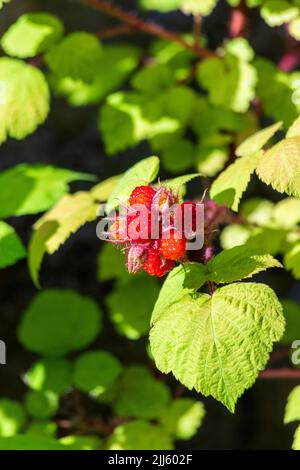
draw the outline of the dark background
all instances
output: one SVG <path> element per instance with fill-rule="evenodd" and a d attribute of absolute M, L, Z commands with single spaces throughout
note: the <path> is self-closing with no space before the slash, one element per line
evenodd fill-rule
<path fill-rule="evenodd" d="M 98 107 L 71 108 L 61 100 L 53 100 L 50 114 L 45 124 L 32 135 L 20 142 L 10 140 L 0 147 L 0 169 L 2 170 L 22 162 L 43 162 L 96 174 L 101 180 L 114 174 L 118 174 L 140 159 L 150 155 L 150 151 L 144 143 L 132 151 L 112 157 L 106 157 L 96 126 Z M 290 449 L 295 426 L 283 426 L 284 407 L 288 393 L 296 385 L 295 381 L 274 381 L 258 380 L 254 387 L 239 400 L 236 413 L 232 415 L 219 403 L 212 399 L 204 399 L 207 412 L 204 424 L 196 437 L 187 444 L 179 443 L 178 448 L 197 449 Z M 28 274 L 25 260 L 12 267 L 0 271 L 0 338 L 7 343 L 7 366 L 0 366 L 0 395 L 21 400 L 26 389 L 19 377 L 34 360 L 35 356 L 24 350 L 17 340 L 15 331 L 22 312 L 36 292 Z M 89 224 L 77 233 L 53 256 L 47 256 L 43 265 L 41 276 L 43 287 L 72 288 L 82 293 L 93 296 L 105 311 L 104 296 L 113 286 L 109 283 L 99 284 L 96 280 L 96 262 L 100 241 L 95 237 L 95 224 Z M 67 32 L 78 30 L 96 32 L 115 24 L 114 20 L 76 1 L 60 0 L 18 0 L 14 0 L 0 12 L 0 35 L 23 12 L 38 10 L 47 10 L 56 14 L 64 21 Z M 257 54 L 278 62 L 286 47 L 285 33 L 282 28 L 267 28 L 256 11 L 252 11 L 250 19 L 250 34 L 249 39 Z M 105 325 L 109 334 L 101 337 L 94 346 L 106 347 L 128 363 L 146 360 L 145 340 L 134 342 L 119 339 L 107 321 Z M 217 47 L 227 35 L 230 9 L 225 1 L 220 1 L 216 10 L 204 23 L 203 28 L 211 48 Z M 300 300 L 299 285 L 287 272 L 271 271 L 266 275 L 257 276 L 257 280 L 266 282 L 274 288 L 279 296 L 291 297 Z M 191 31 L 191 19 L 179 13 L 160 15 L 156 13 L 146 15 L 173 29 L 180 31 Z M 27 245 L 34 217 L 21 217 L 9 220 Z M 271 197 L 275 196 L 254 180 L 249 188 L 249 194 Z M 138 34 L 134 40 L 145 46 L 150 39 Z M 122 0 L 121 4 L 128 9 L 134 8 L 135 1 Z M 72 184 L 72 190 L 88 188 L 86 183 Z M 121 41 L 128 41 L 127 37 L 122 37 Z M 170 384 L 176 385 L 170 377 Z"/>

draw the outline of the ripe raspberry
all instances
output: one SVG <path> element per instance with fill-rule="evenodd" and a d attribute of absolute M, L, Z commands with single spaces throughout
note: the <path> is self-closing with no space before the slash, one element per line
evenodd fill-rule
<path fill-rule="evenodd" d="M 149 208 L 150 211 L 153 198 L 156 193 L 155 189 L 150 186 L 137 186 L 132 192 L 130 196 L 129 201 L 130 206 L 139 205 L 144 205 L 148 210 Z"/>
<path fill-rule="evenodd" d="M 175 263 L 172 261 L 166 260 L 161 257 L 158 250 L 156 246 L 153 246 L 149 248 L 147 260 L 144 264 L 143 268 L 149 275 L 154 276 L 161 277 L 168 273 L 174 266 Z"/>
<path fill-rule="evenodd" d="M 138 212 L 133 215 L 129 215 L 127 218 L 127 234 L 129 241 L 134 242 L 146 242 L 151 240 L 151 213 L 147 212 L 147 213 L 142 212 Z"/>
<path fill-rule="evenodd" d="M 159 240 L 159 251 L 162 257 L 163 257 L 167 260 L 175 261 L 180 260 L 185 257 L 186 251 L 186 240 L 184 237 L 174 230 L 172 230 L 168 238 Z"/>

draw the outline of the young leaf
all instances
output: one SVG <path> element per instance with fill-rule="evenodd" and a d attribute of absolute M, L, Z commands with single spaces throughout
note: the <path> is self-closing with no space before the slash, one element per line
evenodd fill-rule
<path fill-rule="evenodd" d="M 46 53 L 45 58 L 47 64 L 52 72 L 59 77 L 69 77 L 75 80 L 81 80 L 84 82 L 91 82 L 95 77 L 98 70 L 98 64 L 101 59 L 102 52 L 100 43 L 97 37 L 92 34 L 84 32 L 74 32 L 65 37 L 61 42 L 53 47 Z"/>
<path fill-rule="evenodd" d="M 96 201 L 107 201 L 112 193 L 115 189 L 121 177 L 121 175 L 117 175 L 109 178 L 101 182 L 93 187 L 90 192 L 93 197 Z"/>
<path fill-rule="evenodd" d="M 70 387 L 72 383 L 71 368 L 71 364 L 67 360 L 59 358 L 45 358 L 37 361 L 33 365 L 26 373 L 23 378 L 23 379 L 27 386 L 33 390 L 41 391 L 45 391 L 49 390 L 58 394 L 62 394 L 66 389 Z"/>
<path fill-rule="evenodd" d="M 158 173 L 159 169 L 159 157 L 153 156 L 142 160 L 136 164 L 131 167 L 127 172 L 123 174 L 118 183 L 115 189 L 110 196 L 107 203 L 106 209 L 107 213 L 108 213 L 117 206 L 121 203 L 125 203 L 127 202 L 132 191 L 136 186 L 147 185 L 153 181 L 156 177 Z"/>
<path fill-rule="evenodd" d="M 168 388 L 164 383 L 153 378 L 149 370 L 142 366 L 132 366 L 124 372 L 120 385 L 118 397 L 115 408 L 118 417 L 132 417 L 146 419 L 151 419 L 158 418 L 170 400 L 170 393 Z"/>
<path fill-rule="evenodd" d="M 299 9 L 295 5 L 291 5 L 289 1 L 283 0 L 267 0 L 263 5 L 261 9 L 261 15 L 268 25 L 272 27 L 281 25 L 288 22 L 297 17 L 299 13 Z"/>
<path fill-rule="evenodd" d="M 0 59 L 0 80 L 1 84 L 0 95 L 0 143 L 4 142 L 9 136 L 20 140 L 35 131 L 37 127 L 45 121 L 49 111 L 49 91 L 47 83 L 43 74 L 40 70 L 21 61 L 4 57 Z"/>
<path fill-rule="evenodd" d="M 80 227 L 86 223 L 96 219 L 96 212 L 97 206 L 90 194 L 86 192 L 79 192 L 72 195 L 66 195 L 47 213 L 35 224 L 35 229 L 29 245 L 29 256 L 28 260 L 30 273 L 33 281 L 38 287 L 38 274 L 43 257 L 45 253 L 52 254 L 68 239 L 71 234 L 77 231 Z"/>
<path fill-rule="evenodd" d="M 122 370 L 122 367 L 119 361 L 109 353 L 105 351 L 96 350 L 87 352 L 78 357 L 74 366 L 74 384 L 79 390 L 90 393 L 92 396 L 97 397 L 106 392 L 111 385 L 116 381 Z"/>
<path fill-rule="evenodd" d="M 107 303 L 110 313 L 110 317 L 120 335 L 123 335 L 132 340 L 138 339 L 149 331 L 151 314 L 154 304 L 159 292 L 158 286 L 155 280 L 144 277 L 133 279 L 128 282 L 119 284 L 114 291 L 109 294 L 107 298 Z"/>
<path fill-rule="evenodd" d="M 117 426 L 109 437 L 108 439 L 106 448 L 109 450 L 115 450 L 119 451 L 126 450 L 170 450 L 174 449 L 172 440 L 165 430 L 162 426 L 155 425 L 143 420 L 136 420 Z M 1 449 L 1 442 L 0 447 Z"/>
<path fill-rule="evenodd" d="M 255 170 L 259 161 L 262 157 L 262 151 L 257 152 L 257 153 L 238 159 L 224 170 L 214 181 L 210 189 L 210 197 L 219 205 L 224 204 L 233 210 L 237 212 L 241 198 L 249 183 L 252 174 Z"/>
<path fill-rule="evenodd" d="M 181 2 L 181 0 L 164 0 L 164 3 L 159 0 L 139 0 L 139 3 L 140 7 L 146 10 L 157 10 L 163 13 L 179 9 Z"/>
<path fill-rule="evenodd" d="M 282 121 L 275 124 L 259 131 L 245 140 L 242 144 L 240 144 L 236 150 L 236 156 L 245 156 L 253 154 L 261 150 L 264 146 L 282 126 Z"/>
<path fill-rule="evenodd" d="M 0 437 L 7 437 L 12 436 L 16 434 L 21 431 L 25 424 L 26 418 L 26 414 L 24 409 L 22 405 L 15 401 L 1 397 L 0 402 Z"/>
<path fill-rule="evenodd" d="M 169 273 L 161 289 L 152 314 L 151 323 L 153 324 L 162 317 L 171 305 L 187 295 L 187 294 L 196 292 L 206 281 L 206 267 L 199 263 L 189 263 L 183 266 L 178 266 Z"/>
<path fill-rule="evenodd" d="M 73 351 L 82 349 L 90 344 L 99 333 L 101 326 L 101 312 L 95 302 L 88 297 L 84 297 L 73 291 L 69 290 L 44 290 L 35 297 L 23 314 L 18 330 L 18 337 L 23 346 L 29 350 L 43 355 L 56 357 L 61 356 Z"/>
<path fill-rule="evenodd" d="M 300 241 L 299 241 L 292 245 L 292 246 L 287 252 L 285 255 L 284 260 L 284 264 L 286 268 L 286 269 L 291 270 L 293 274 L 296 279 L 300 279 Z"/>
<path fill-rule="evenodd" d="M 239 246 L 223 251 L 210 261 L 207 265 L 207 278 L 212 281 L 219 283 L 229 283 L 253 276 L 253 275 L 272 267 L 282 267 L 281 263 L 274 258 L 272 256 L 258 250 L 248 248 L 247 246 Z"/>
<path fill-rule="evenodd" d="M 205 409 L 203 403 L 190 398 L 179 398 L 174 400 L 169 407 L 164 410 L 160 419 L 161 423 L 170 435 L 174 435 L 175 439 L 187 440 L 191 439 L 197 432 L 201 425 L 205 415 Z"/>
<path fill-rule="evenodd" d="M 76 172 L 70 170 L 42 164 L 19 164 L 0 173 L 0 185 L 1 189 L 0 196 L 0 217 L 4 218 L 17 215 L 23 215 L 34 214 L 45 211 L 53 206 L 69 189 L 68 184 L 75 180 L 90 180 L 94 178 L 90 175 Z"/>
<path fill-rule="evenodd" d="M 15 232 L 14 228 L 4 222 L 0 221 L 0 268 L 5 268 L 3 267 L 9 266 L 26 257 L 26 251 L 21 240 Z"/>
<path fill-rule="evenodd" d="M 286 424 L 290 423 L 294 421 L 300 421 L 300 386 L 296 386 L 288 396 L 288 400 L 285 411 L 284 422 Z"/>
<path fill-rule="evenodd" d="M 300 199 L 291 197 L 283 200 L 276 204 L 273 210 L 273 221 L 280 227 L 284 228 L 291 229 L 300 223 Z"/>
<path fill-rule="evenodd" d="M 263 182 L 272 186 L 276 191 L 293 196 L 300 196 L 300 137 L 290 137 L 283 140 L 267 151 L 261 158 L 256 170 L 257 175 Z"/>
<path fill-rule="evenodd" d="M 9 55 L 21 58 L 27 58 L 35 56 L 46 51 L 62 37 L 64 28 L 62 23 L 59 18 L 49 13 L 39 12 L 32 12 L 20 16 L 14 24 L 10 26 L 1 39 L 1 46 L 5 52 Z"/>
<path fill-rule="evenodd" d="M 278 341 L 284 332 L 284 319 L 281 306 L 274 292 L 267 285 L 250 283 L 230 284 L 215 291 L 213 295 L 201 294 L 195 299 L 188 296 L 170 306 L 163 316 L 155 323 L 150 334 L 151 349 L 157 366 L 164 373 L 172 372 L 178 380 L 190 389 L 194 388 L 205 396 L 211 395 L 222 403 L 233 413 L 236 402 L 243 392 L 253 384 L 260 370 L 264 368 L 268 360 L 274 341 Z"/>
<path fill-rule="evenodd" d="M 181 8 L 184 13 L 189 14 L 205 16 L 209 16 L 217 4 L 218 0 L 181 0 Z"/>

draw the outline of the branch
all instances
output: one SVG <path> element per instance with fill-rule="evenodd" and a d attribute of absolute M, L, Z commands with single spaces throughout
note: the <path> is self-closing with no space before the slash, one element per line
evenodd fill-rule
<path fill-rule="evenodd" d="M 133 30 L 131 26 L 127 25 L 120 25 L 110 28 L 106 29 L 102 31 L 97 32 L 96 35 L 99 39 L 106 39 L 125 34 L 129 34 L 133 32 Z"/>
<path fill-rule="evenodd" d="M 182 47 L 192 51 L 197 55 L 202 58 L 216 57 L 217 56 L 214 52 L 199 46 L 198 44 L 189 42 L 176 33 L 169 30 L 155 23 L 143 20 L 134 14 L 130 13 L 115 5 L 111 2 L 106 0 L 78 0 L 85 4 L 95 8 L 120 21 L 129 25 L 134 30 L 144 32 L 159 38 L 180 44 Z"/>
<path fill-rule="evenodd" d="M 300 369 L 295 369 L 283 368 L 281 369 L 267 369 L 261 372 L 259 377 L 263 379 L 289 379 L 300 380 Z"/>

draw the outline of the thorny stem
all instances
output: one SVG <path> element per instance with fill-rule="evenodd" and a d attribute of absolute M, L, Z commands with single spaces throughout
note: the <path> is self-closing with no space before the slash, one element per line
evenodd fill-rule
<path fill-rule="evenodd" d="M 180 44 L 183 47 L 194 52 L 197 55 L 202 58 L 216 57 L 217 54 L 205 48 L 200 47 L 198 43 L 192 43 L 184 39 L 180 35 L 161 26 L 153 22 L 143 20 L 136 15 L 128 12 L 109 1 L 105 0 L 78 0 L 83 3 L 102 11 L 108 15 L 129 25 L 134 30 L 143 32 L 166 40 Z"/>

